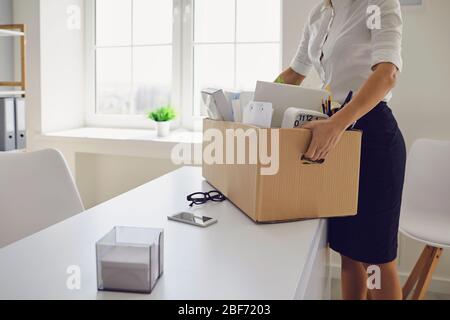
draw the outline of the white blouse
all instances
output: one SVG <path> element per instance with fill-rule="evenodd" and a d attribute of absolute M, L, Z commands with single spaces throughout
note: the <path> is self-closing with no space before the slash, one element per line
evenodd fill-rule
<path fill-rule="evenodd" d="M 398 0 L 324 0 L 313 9 L 305 26 L 303 36 L 296 55 L 292 61 L 291 68 L 298 73 L 306 76 L 312 67 L 316 69 L 322 81 L 323 88 L 330 88 L 334 100 L 343 103 L 350 90 L 356 93 L 372 73 L 372 67 L 383 62 L 393 63 L 401 72 L 402 68 L 401 46 L 402 36 L 402 20 L 400 4 Z M 385 98 L 386 103 L 392 96 L 391 92 Z"/>

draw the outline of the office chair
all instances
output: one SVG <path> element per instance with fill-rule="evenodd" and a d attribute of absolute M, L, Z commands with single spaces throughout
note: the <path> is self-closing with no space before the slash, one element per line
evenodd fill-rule
<path fill-rule="evenodd" d="M 425 244 L 425 248 L 416 264 L 403 288 L 403 295 L 406 300 L 416 285 L 412 299 L 419 300 L 424 298 L 444 248 L 450 248 L 450 141 L 437 141 L 425 139 L 420 139 L 414 143 L 410 152 L 407 165 L 406 176 L 400 224 L 400 231 L 408 237 L 421 242 Z"/>
<path fill-rule="evenodd" d="M 47 227 L 84 211 L 81 199 L 65 161 L 61 153 L 52 149 L 26 153 L 0 153 L 0 248 L 26 237 Z"/>

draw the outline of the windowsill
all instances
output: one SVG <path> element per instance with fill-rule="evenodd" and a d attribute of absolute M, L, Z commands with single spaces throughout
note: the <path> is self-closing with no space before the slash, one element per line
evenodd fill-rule
<path fill-rule="evenodd" d="M 201 150 L 202 142 L 202 132 L 191 131 L 184 129 L 179 129 L 172 131 L 168 137 L 162 138 L 157 137 L 156 130 L 134 129 L 102 128 L 95 128 L 87 127 L 69 130 L 42 134 L 34 139 L 36 148 L 54 148 L 71 154 L 84 153 L 129 156 L 171 160 L 173 148 L 179 144 L 184 144 L 192 150 L 196 149 Z M 192 153 L 193 159 L 199 157 Z"/>
<path fill-rule="evenodd" d="M 134 129 L 104 128 L 97 128 L 86 127 L 69 130 L 42 134 L 43 139 L 69 139 L 98 140 L 121 141 L 143 141 L 174 144 L 182 143 L 195 144 L 202 144 L 202 133 L 191 131 L 184 129 L 179 129 L 172 131 L 168 137 L 161 138 L 157 136 L 156 130 Z"/>

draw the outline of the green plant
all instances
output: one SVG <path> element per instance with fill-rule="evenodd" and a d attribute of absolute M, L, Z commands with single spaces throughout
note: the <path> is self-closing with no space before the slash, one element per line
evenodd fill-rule
<path fill-rule="evenodd" d="M 154 121 L 159 122 L 164 122 L 172 120 L 176 118 L 176 111 L 169 104 L 168 106 L 164 106 L 153 111 L 152 111 L 148 114 L 148 118 Z"/>

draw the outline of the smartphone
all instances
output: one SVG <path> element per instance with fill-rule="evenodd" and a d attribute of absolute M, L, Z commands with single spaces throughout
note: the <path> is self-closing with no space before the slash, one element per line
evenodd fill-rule
<path fill-rule="evenodd" d="M 176 214 L 172 216 L 168 216 L 168 219 L 171 220 L 175 221 L 189 224 L 201 227 L 207 227 L 215 223 L 217 223 L 217 219 L 212 218 L 210 217 L 194 215 L 193 213 L 186 212 L 182 212 Z"/>

